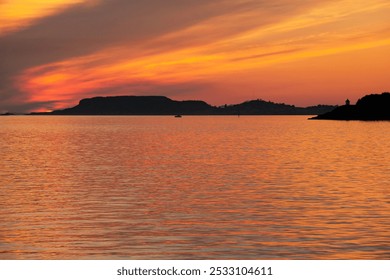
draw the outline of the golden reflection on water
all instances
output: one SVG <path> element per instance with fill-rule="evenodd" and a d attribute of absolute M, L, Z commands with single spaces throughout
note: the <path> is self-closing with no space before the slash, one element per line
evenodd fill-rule
<path fill-rule="evenodd" d="M 307 121 L 305 117 L 185 117 L 181 119 L 169 117 L 20 117 L 1 117 L 0 145 L 1 151 L 0 174 L 0 259 L 386 259 L 390 258 L 390 165 L 389 122 L 361 122 Z"/>

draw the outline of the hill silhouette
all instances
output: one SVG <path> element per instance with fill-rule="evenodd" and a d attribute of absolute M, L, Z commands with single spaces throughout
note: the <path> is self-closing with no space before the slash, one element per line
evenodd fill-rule
<path fill-rule="evenodd" d="M 390 120 L 390 93 L 386 92 L 381 94 L 375 94 L 367 95 L 357 101 L 356 105 L 349 105 L 349 102 L 346 102 L 346 105 L 338 107 L 331 111 L 317 116 L 311 119 L 337 120 L 365 120 L 369 121 L 382 120 Z"/>
<path fill-rule="evenodd" d="M 57 110 L 50 113 L 54 115 L 173 115 L 181 114 L 196 115 L 208 114 L 212 112 L 212 107 L 203 101 L 175 101 L 163 96 L 116 96 L 112 97 L 97 97 L 85 99 L 82 99 L 77 106 L 61 110 Z"/>
<path fill-rule="evenodd" d="M 335 106 L 325 105 L 321 105 L 306 107 L 299 107 L 282 103 L 275 103 L 270 101 L 266 101 L 259 99 L 255 100 L 248 101 L 238 104 L 221 107 L 219 109 L 219 113 L 226 115 L 240 114 L 243 115 L 312 115 L 324 113 L 329 111 L 335 108 Z"/>
<path fill-rule="evenodd" d="M 259 99 L 245 102 L 240 104 L 219 106 L 220 107 L 212 106 L 203 101 L 175 101 L 163 96 L 115 96 L 111 97 L 95 97 L 81 100 L 77 106 L 47 113 L 30 113 L 37 115 L 316 115 L 331 111 L 336 106 L 323 105 L 313 106 L 304 108 L 291 105 L 270 102 Z"/>

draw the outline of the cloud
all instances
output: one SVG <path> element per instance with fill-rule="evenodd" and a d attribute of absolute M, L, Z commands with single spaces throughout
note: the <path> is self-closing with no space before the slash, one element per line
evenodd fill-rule
<path fill-rule="evenodd" d="M 73 5 L 77 4 L 84 5 L 94 5 L 94 0 L 56 0 L 52 1 L 32 0 L 0 0 L 0 36 L 24 28 L 40 18 L 59 13 Z"/>
<path fill-rule="evenodd" d="M 128 44 L 129 50 L 141 43 L 159 36 L 177 31 L 214 17 L 242 11 L 251 8 L 250 1 L 243 3 L 239 1 L 177 0 L 162 1 L 158 0 L 146 0 L 142 1 L 132 0 L 113 0 L 103 2 L 99 5 L 93 6 L 73 6 L 62 13 L 44 18 L 30 27 L 0 38 L 0 53 L 2 61 L 1 67 L 9 72 L 14 73 L 26 68 L 65 59 L 71 57 L 86 55 L 101 49 L 120 44 Z"/>
<path fill-rule="evenodd" d="M 235 61 L 248 60 L 261 58 L 278 55 L 282 54 L 286 54 L 298 52 L 299 51 L 303 49 L 290 49 L 286 50 L 273 52 L 264 53 L 260 54 L 257 54 L 249 56 L 240 57 L 232 59 L 232 61 Z"/>
<path fill-rule="evenodd" d="M 118 92 L 122 94 L 139 90 L 141 94 L 140 82 L 152 85 L 144 94 L 178 94 L 179 87 L 190 95 L 197 89 L 203 92 L 212 82 L 206 82 L 205 76 L 235 68 L 256 67 L 262 59 L 270 61 L 281 56 L 293 56 L 315 46 L 321 40 L 328 45 L 333 43 L 334 34 L 327 39 L 325 30 L 339 18 L 345 20 L 354 11 L 353 15 L 386 7 L 386 1 L 375 0 L 370 10 L 359 0 L 359 10 L 353 10 L 354 5 L 351 1 L 315 0 L 274 0 L 164 0 L 109 0 L 97 2 L 93 5 L 75 5 L 57 14 L 44 17 L 25 28 L 0 37 L 0 110 L 10 110 L 24 108 L 32 108 L 36 105 L 49 104 L 59 104 L 66 99 L 73 102 L 86 96 Z M 74 92 L 57 85 L 72 84 L 72 76 Z M 331 7 L 325 9 L 331 16 L 321 15 L 323 5 Z M 316 29 L 322 22 L 330 25 L 323 25 L 319 37 Z M 378 27 L 384 21 L 378 18 Z M 169 92 L 168 87 L 177 89 Z M 339 25 L 346 25 L 341 20 Z M 167 79 L 165 83 L 160 80 Z"/>
<path fill-rule="evenodd" d="M 217 37 L 227 36 L 239 32 L 273 21 L 285 13 L 291 13 L 290 9 L 295 6 L 284 0 L 275 1 L 270 5 L 270 1 L 208 0 L 168 0 L 164 1 L 156 0 L 112 0 L 101 2 L 95 6 L 77 5 L 69 8 L 61 13 L 42 18 L 33 25 L 0 38 L 0 101 L 6 104 L 10 96 L 23 94 L 15 84 L 15 78 L 27 69 L 76 57 L 85 56 L 103 49 L 119 45 L 135 51 L 140 50 L 140 46 L 144 46 L 151 51 L 158 52 L 165 49 L 177 48 L 186 44 L 210 42 Z M 199 31 L 196 37 L 189 38 L 183 33 L 172 40 L 169 34 L 197 27 Z M 215 18 L 224 23 L 213 29 L 202 30 L 201 24 Z M 169 39 L 159 41 L 160 45 L 156 46 L 151 43 L 164 36 Z M 296 8 L 311 1 L 302 0 L 295 3 Z M 253 9 L 257 9 L 257 16 L 253 16 Z M 238 18 L 241 22 L 233 20 Z"/>

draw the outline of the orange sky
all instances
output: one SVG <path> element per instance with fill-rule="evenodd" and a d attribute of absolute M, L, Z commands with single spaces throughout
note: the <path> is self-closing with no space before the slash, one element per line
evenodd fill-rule
<path fill-rule="evenodd" d="M 215 105 L 240 102 L 258 98 L 301 106 L 321 104 L 342 104 L 347 97 L 353 102 L 367 93 L 390 91 L 390 82 L 385 66 L 390 64 L 390 2 L 386 0 L 278 0 L 270 1 L 248 0 L 185 1 L 169 0 L 164 1 L 154 0 L 137 1 L 129 0 L 58 0 L 54 1 L 36 0 L 7 0 L 0 3 L 0 111 L 50 110 L 75 105 L 82 98 L 103 95 L 164 95 L 178 100 L 201 99 Z"/>

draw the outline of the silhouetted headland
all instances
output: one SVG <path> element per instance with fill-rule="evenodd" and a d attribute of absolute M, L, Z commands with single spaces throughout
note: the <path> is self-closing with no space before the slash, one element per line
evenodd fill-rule
<path fill-rule="evenodd" d="M 386 92 L 381 94 L 375 94 L 367 95 L 357 101 L 356 105 L 350 105 L 348 98 L 345 105 L 338 107 L 331 111 L 317 116 L 311 119 L 330 120 L 360 120 L 369 121 L 386 120 L 390 120 L 390 93 Z"/>
<path fill-rule="evenodd" d="M 259 99 L 245 102 L 240 104 L 219 106 L 212 106 L 203 101 L 175 101 L 163 96 L 115 96 L 113 97 L 96 97 L 81 100 L 77 106 L 60 110 L 56 110 L 48 113 L 30 113 L 34 115 L 174 115 L 172 116 L 181 115 L 315 115 L 324 113 L 333 110 L 336 106 L 324 105 L 313 106 L 304 108 L 291 105 L 270 102 Z"/>

